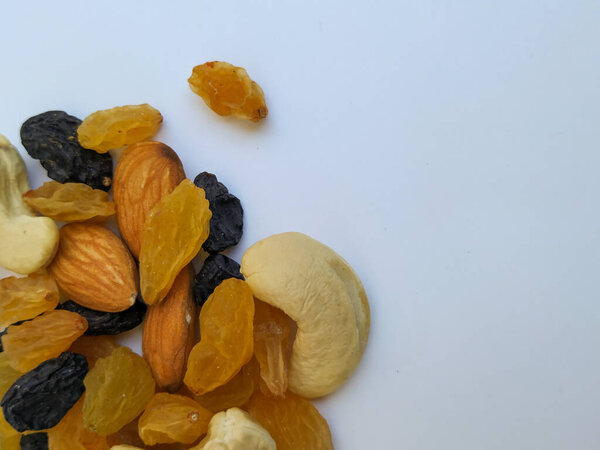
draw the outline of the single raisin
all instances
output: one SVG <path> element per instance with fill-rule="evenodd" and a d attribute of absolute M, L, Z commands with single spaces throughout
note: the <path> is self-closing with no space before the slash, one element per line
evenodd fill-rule
<path fill-rule="evenodd" d="M 88 366 L 85 356 L 69 352 L 64 352 L 60 356 L 46 361 L 17 379 L 4 396 L 0 404 L 7 422 L 15 429 L 20 432 L 31 430 L 43 430 L 53 427 L 60 421 L 76 402 L 85 390 L 83 380 L 88 371 Z"/>
<path fill-rule="evenodd" d="M 202 306 L 220 283 L 226 279 L 233 278 L 244 280 L 244 278 L 240 272 L 240 265 L 232 259 L 222 254 L 211 254 L 206 259 L 201 269 L 194 279 L 194 300 L 200 306 Z"/>
<path fill-rule="evenodd" d="M 87 359 L 90 370 L 93 368 L 98 359 L 108 357 L 118 346 L 117 344 L 111 336 L 85 336 L 85 335 L 78 338 L 71 346 L 68 351 L 84 355 Z"/>
<path fill-rule="evenodd" d="M 144 302 L 138 299 L 133 306 L 123 311 L 113 313 L 94 310 L 81 305 L 71 300 L 69 300 L 59 305 L 57 309 L 70 311 L 78 314 L 85 318 L 89 324 L 85 334 L 90 336 L 103 335 L 115 335 L 132 329 L 141 324 L 144 318 L 147 308 Z"/>
<path fill-rule="evenodd" d="M 112 183 L 112 157 L 108 154 L 99 154 L 94 151 L 83 148 L 79 143 L 77 137 L 77 129 L 81 123 L 81 120 L 62 111 L 49 111 L 29 118 L 22 126 L 20 134 L 23 145 L 32 158 L 39 159 L 42 165 L 47 171 L 49 177 L 61 183 L 70 182 L 79 182 L 87 184 L 93 188 L 108 191 Z"/>
<path fill-rule="evenodd" d="M 203 249 L 209 253 L 218 253 L 238 243 L 242 237 L 243 229 L 243 210 L 240 200 L 232 194 L 228 192 L 228 190 L 223 184 L 219 182 L 214 174 L 203 172 L 198 175 L 194 181 L 195 185 L 205 190 L 207 198 L 212 215 L 210 222 L 210 233 L 203 245 Z"/>
<path fill-rule="evenodd" d="M 48 450 L 48 434 L 45 432 L 39 432 L 26 435 L 22 435 L 20 440 L 21 450 Z"/>

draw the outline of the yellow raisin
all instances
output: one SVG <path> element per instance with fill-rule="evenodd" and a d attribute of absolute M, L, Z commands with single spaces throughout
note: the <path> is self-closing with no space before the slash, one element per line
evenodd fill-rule
<path fill-rule="evenodd" d="M 16 370 L 10 365 L 10 361 L 8 357 L 5 352 L 0 352 L 0 400 L 8 390 L 13 383 L 23 374 Z"/>
<path fill-rule="evenodd" d="M 194 67 L 192 74 L 188 80 L 191 89 L 202 98 L 209 107 L 218 114 L 222 116 L 232 115 L 239 118 L 246 119 L 256 122 L 266 117 L 268 113 L 263 92 L 259 85 L 250 78 L 244 68 L 237 67 L 225 62 L 213 61 Z"/>
<path fill-rule="evenodd" d="M 122 427 L 121 429 L 114 433 L 106 437 L 108 443 L 111 448 L 118 445 L 127 445 L 137 449 L 137 447 L 144 448 L 144 443 L 140 438 L 138 432 L 138 417 L 136 419 Z"/>
<path fill-rule="evenodd" d="M 121 106 L 95 112 L 84 119 L 77 129 L 79 143 L 85 148 L 91 149 L 104 154 L 110 150 L 133 144 L 150 138 L 157 132 L 162 121 L 162 116 L 159 111 L 148 104 Z"/>
<path fill-rule="evenodd" d="M 55 427 L 48 430 L 49 450 L 106 450 L 109 448 L 106 438 L 84 428 L 83 421 L 83 406 L 85 393 L 68 412 Z"/>
<path fill-rule="evenodd" d="M 59 300 L 59 293 L 58 288 L 54 280 L 50 275 L 43 273 L 34 273 L 24 277 L 8 277 L 0 280 L 0 330 L 18 321 L 31 319 L 42 313 L 55 309 Z"/>
<path fill-rule="evenodd" d="M 196 187 L 189 179 L 185 179 L 168 195 L 161 199 L 152 210 L 145 222 L 142 238 L 139 261 L 140 265 L 140 284 L 142 296 L 146 303 L 153 304 L 163 300 L 173 284 L 176 277 L 187 264 L 196 256 L 209 233 L 209 225 L 211 214 L 204 190 Z"/>
<path fill-rule="evenodd" d="M 0 408 L 0 449 L 12 449 L 19 450 L 20 448 L 19 442 L 20 438 L 20 434 L 5 420 L 2 408 Z M 22 374 L 11 367 L 7 356 L 4 352 L 0 352 L 0 400 L 12 385 Z"/>
<path fill-rule="evenodd" d="M 69 348 L 73 342 L 87 330 L 88 325 L 86 319 L 78 314 L 63 310 L 55 310 L 44 313 L 32 320 L 19 325 L 8 326 L 6 335 L 2 336 L 2 345 L 12 367 L 16 370 L 22 372 L 30 371 L 46 360 L 57 357 Z"/>
<path fill-rule="evenodd" d="M 21 450 L 20 442 L 21 436 L 18 432 L 14 432 L 16 433 L 6 437 L 0 436 L 0 448 L 3 450 Z M 2 420 L 4 420 L 3 417 L 2 415 Z M 1 411 L 0 414 L 1 416 Z"/>
<path fill-rule="evenodd" d="M 108 357 L 112 352 L 118 346 L 112 337 L 108 336 L 87 336 L 85 335 L 78 338 L 71 346 L 68 351 L 84 355 L 87 359 L 89 368 L 93 368 L 96 362 L 100 358 Z"/>
<path fill-rule="evenodd" d="M 143 410 L 155 392 L 155 383 L 148 365 L 142 357 L 134 353 L 128 347 L 118 347 L 107 357 L 98 359 L 94 367 L 89 371 L 84 380 L 86 394 L 83 406 L 83 419 L 85 428 L 104 436 L 114 433 L 137 417 Z"/>
<path fill-rule="evenodd" d="M 24 202 L 42 214 L 55 220 L 66 222 L 95 221 L 103 221 L 115 214 L 115 208 L 107 192 L 93 188 L 83 183 L 61 183 L 50 180 L 37 189 L 26 192 L 23 196 Z"/>

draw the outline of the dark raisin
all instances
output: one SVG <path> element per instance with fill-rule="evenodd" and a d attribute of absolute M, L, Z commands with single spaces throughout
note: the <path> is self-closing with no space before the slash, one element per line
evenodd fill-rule
<path fill-rule="evenodd" d="M 43 430 L 55 426 L 65 415 L 81 396 L 85 389 L 83 382 L 84 378 L 88 371 L 88 364 L 86 358 L 82 355 L 65 351 L 60 356 L 43 362 L 34 369 L 18 378 L 5 394 L 0 404 L 7 422 L 15 429 L 20 432 L 31 430 Z"/>
<path fill-rule="evenodd" d="M 86 335 L 115 335 L 132 329 L 141 324 L 145 315 L 147 308 L 146 304 L 139 300 L 131 307 L 121 312 L 112 313 L 94 310 L 80 305 L 70 300 L 59 305 L 56 309 L 62 309 L 76 313 L 82 316 L 87 320 L 88 324 Z"/>
<path fill-rule="evenodd" d="M 228 192 L 227 188 L 217 180 L 216 176 L 207 172 L 203 172 L 196 177 L 194 181 L 195 185 L 205 190 L 207 198 L 212 215 L 210 222 L 210 230 L 209 235 L 203 245 L 203 249 L 209 253 L 217 253 L 222 251 L 231 246 L 235 245 L 240 241 L 243 230 L 243 210 L 240 202 L 238 198 Z"/>
<path fill-rule="evenodd" d="M 196 276 L 193 284 L 194 300 L 199 306 L 203 305 L 214 290 L 224 279 L 232 278 L 245 279 L 240 272 L 240 266 L 236 261 L 221 254 L 212 254 L 207 257 L 202 268 Z"/>
<path fill-rule="evenodd" d="M 20 442 L 21 450 L 48 450 L 48 436 L 46 432 L 42 432 L 35 433 L 21 436 Z"/>
<path fill-rule="evenodd" d="M 101 154 L 81 147 L 77 138 L 77 128 L 81 124 L 81 120 L 62 111 L 49 111 L 30 118 L 22 125 L 20 134 L 23 145 L 32 158 L 39 159 L 42 165 L 47 171 L 49 177 L 61 183 L 70 182 L 79 182 L 87 184 L 96 189 L 109 190 L 112 183 L 112 170 L 113 166 L 110 154 Z"/>

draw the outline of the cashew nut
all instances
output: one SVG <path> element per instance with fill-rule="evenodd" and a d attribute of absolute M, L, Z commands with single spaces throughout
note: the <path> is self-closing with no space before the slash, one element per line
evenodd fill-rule
<path fill-rule="evenodd" d="M 207 435 L 198 445 L 189 450 L 241 450 L 245 449 L 262 450 L 276 450 L 276 444 L 269 432 L 260 425 L 247 413 L 238 408 L 232 408 L 215 414 L 210 421 Z"/>
<path fill-rule="evenodd" d="M 301 233 L 289 232 L 271 236 L 256 243 L 247 250 L 242 258 L 241 271 L 256 297 L 265 302 L 282 310 L 297 323 L 297 333 L 293 344 L 288 373 L 289 389 L 300 396 L 311 398 L 327 395 L 341 386 L 357 366 L 367 343 L 370 320 L 368 300 L 361 282 L 348 263 L 329 247 Z"/>
<path fill-rule="evenodd" d="M 23 274 L 28 274 L 34 272 L 47 265 L 52 259 L 57 249 L 59 236 L 58 229 L 54 221 L 50 218 L 36 216 L 35 212 L 23 202 L 22 195 L 29 190 L 29 185 L 25 165 L 18 152 L 3 135 L 0 135 L 0 265 L 11 271 Z"/>

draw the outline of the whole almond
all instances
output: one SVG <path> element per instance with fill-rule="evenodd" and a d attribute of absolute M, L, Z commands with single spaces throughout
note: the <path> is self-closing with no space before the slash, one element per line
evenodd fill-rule
<path fill-rule="evenodd" d="M 120 232 L 135 258 L 138 259 L 141 246 L 141 238 L 145 220 L 150 211 L 163 197 L 167 195 L 186 177 L 181 161 L 175 152 L 165 144 L 153 141 L 146 141 L 129 146 L 120 157 L 115 169 L 113 185 L 113 195 L 116 208 L 116 216 Z"/>
<path fill-rule="evenodd" d="M 136 299 L 138 290 L 138 277 L 136 265 L 126 246 L 117 235 L 103 226 L 89 223 L 72 223 L 61 228 L 58 252 L 48 269 L 55 278 L 60 288 L 74 301 L 91 309 L 109 312 L 123 311 L 133 305 Z"/>
<path fill-rule="evenodd" d="M 146 314 L 143 331 L 142 349 L 144 357 L 151 367 L 155 379 L 158 386 L 172 392 L 176 391 L 181 385 L 185 372 L 189 353 L 195 342 L 195 332 L 197 315 L 191 289 L 194 273 L 191 265 L 188 265 L 180 272 L 165 299 L 160 303 L 149 306 Z"/>

